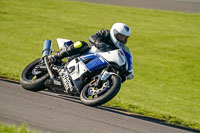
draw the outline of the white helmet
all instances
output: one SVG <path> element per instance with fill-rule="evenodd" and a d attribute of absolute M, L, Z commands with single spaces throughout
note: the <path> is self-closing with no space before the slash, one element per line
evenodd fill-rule
<path fill-rule="evenodd" d="M 126 43 L 128 38 L 128 36 L 129 38 L 131 33 L 129 28 L 126 24 L 122 23 L 115 23 L 112 27 L 110 31 L 110 34 L 112 42 L 116 45 L 115 46 L 119 48 L 120 45 L 124 46 Z"/>

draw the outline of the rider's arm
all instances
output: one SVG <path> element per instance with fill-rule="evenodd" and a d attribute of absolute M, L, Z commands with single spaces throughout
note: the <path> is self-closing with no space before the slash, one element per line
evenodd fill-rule
<path fill-rule="evenodd" d="M 90 48 L 88 44 L 86 42 L 82 41 L 78 41 L 76 42 L 65 49 L 62 50 L 58 52 L 54 55 L 49 57 L 52 62 L 56 62 L 56 60 L 65 58 L 66 57 L 72 56 L 78 54 L 82 54 L 89 50 Z"/>
<path fill-rule="evenodd" d="M 107 30 L 101 30 L 97 32 L 93 35 L 89 37 L 89 40 L 90 44 L 91 44 L 97 47 L 97 48 L 101 48 L 103 44 L 104 45 L 105 44 L 105 40 L 109 37 L 109 31 Z"/>

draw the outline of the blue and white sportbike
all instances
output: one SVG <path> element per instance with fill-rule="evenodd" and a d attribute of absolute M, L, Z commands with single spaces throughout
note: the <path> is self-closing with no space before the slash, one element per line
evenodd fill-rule
<path fill-rule="evenodd" d="M 113 98 L 119 91 L 121 87 L 121 83 L 127 79 L 133 78 L 132 60 L 132 56 L 130 50 L 126 47 L 120 47 L 119 49 L 108 51 L 104 51 L 100 50 L 93 46 L 91 48 L 88 52 L 82 55 L 76 56 L 66 61 L 63 60 L 57 63 L 52 63 L 48 60 L 48 56 L 54 51 L 52 49 L 51 51 L 52 41 L 47 39 L 44 43 L 42 57 L 37 59 L 28 65 L 23 71 L 20 78 L 20 83 L 23 88 L 27 90 L 34 91 L 38 91 L 46 89 L 53 92 L 60 94 L 66 94 L 72 96 L 80 97 L 81 102 L 86 105 L 91 106 L 98 106 L 103 104 L 107 102 Z M 73 42 L 66 39 L 61 39 L 57 39 L 60 50 L 64 47 L 68 47 Z"/>

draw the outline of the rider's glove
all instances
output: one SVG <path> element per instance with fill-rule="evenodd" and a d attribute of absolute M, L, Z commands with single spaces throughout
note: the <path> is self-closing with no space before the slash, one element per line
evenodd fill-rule
<path fill-rule="evenodd" d="M 134 73 L 133 68 L 130 72 L 130 74 L 126 76 L 126 79 L 129 80 L 134 78 Z"/>
<path fill-rule="evenodd" d="M 101 42 L 99 43 L 98 44 L 97 48 L 101 50 L 106 51 L 110 48 L 109 47 L 106 43 Z"/>

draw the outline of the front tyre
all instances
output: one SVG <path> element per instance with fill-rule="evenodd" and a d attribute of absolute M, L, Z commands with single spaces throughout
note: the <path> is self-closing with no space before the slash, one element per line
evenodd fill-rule
<path fill-rule="evenodd" d="M 90 106 L 98 106 L 103 104 L 107 102 L 113 98 L 119 91 L 121 87 L 121 80 L 118 76 L 114 75 L 111 75 L 102 86 L 101 88 L 98 88 L 94 86 L 95 82 L 94 80 L 89 83 L 85 86 L 81 92 L 80 99 L 81 100 L 83 104 Z"/>
<path fill-rule="evenodd" d="M 23 71 L 20 78 L 20 83 L 23 88 L 27 90 L 34 91 L 39 91 L 45 89 L 44 83 L 49 76 L 49 74 L 45 72 L 35 72 L 35 68 L 41 61 L 40 57 L 39 59 L 37 59 L 28 65 Z"/>

